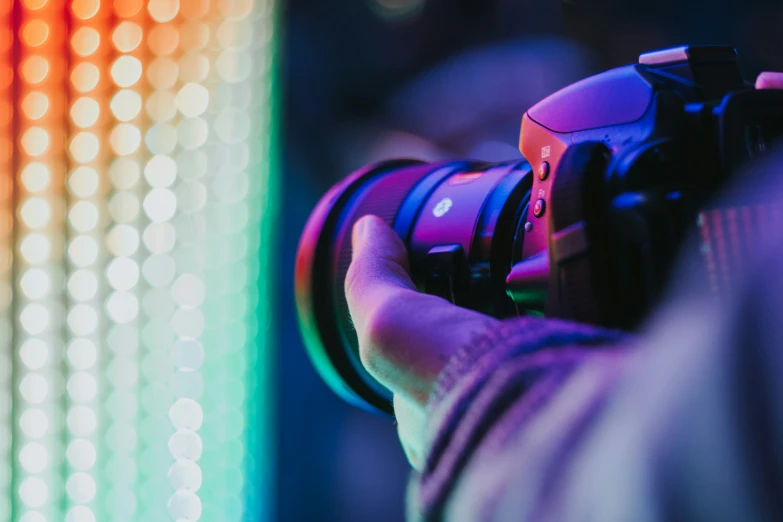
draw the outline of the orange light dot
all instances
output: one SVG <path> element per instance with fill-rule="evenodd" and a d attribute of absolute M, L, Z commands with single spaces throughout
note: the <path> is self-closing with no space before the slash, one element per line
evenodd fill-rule
<path fill-rule="evenodd" d="M 49 35 L 49 27 L 47 23 L 41 20 L 36 19 L 31 21 L 24 26 L 22 30 L 22 38 L 26 45 L 33 47 L 41 46 L 47 39 Z"/>
<path fill-rule="evenodd" d="M 32 120 L 40 119 L 45 115 L 49 107 L 49 99 L 43 92 L 33 91 L 28 94 L 24 99 L 22 103 L 22 109 L 26 117 Z"/>
<path fill-rule="evenodd" d="M 75 67 L 71 75 L 71 81 L 74 87 L 80 92 L 85 93 L 94 89 L 98 84 L 100 77 L 100 72 L 97 66 L 88 62 L 82 62 Z"/>
<path fill-rule="evenodd" d="M 71 40 L 72 47 L 75 53 L 85 57 L 91 55 L 97 51 L 100 43 L 100 34 L 94 28 L 88 27 L 83 27 L 75 32 Z"/>
<path fill-rule="evenodd" d="M 209 27 L 207 24 L 196 21 L 189 22 L 182 26 L 180 30 L 180 47 L 186 51 L 193 51 L 200 50 L 206 47 L 209 41 L 210 33 Z"/>
<path fill-rule="evenodd" d="M 157 25 L 149 34 L 147 42 L 149 48 L 156 56 L 167 56 L 173 53 L 176 49 L 179 43 L 179 31 L 174 27 L 170 25 Z"/>
<path fill-rule="evenodd" d="M 131 17 L 135 15 L 141 10 L 142 4 L 142 0 L 114 0 L 114 9 L 116 14 L 120 17 L 127 18 Z"/>
<path fill-rule="evenodd" d="M 232 0 L 228 1 L 219 2 L 219 8 L 221 13 L 226 19 L 233 20 L 237 20 L 245 18 L 250 14 L 253 6 L 253 0 Z"/>
<path fill-rule="evenodd" d="M 47 0 L 24 0 L 24 4 L 27 9 L 33 10 L 37 10 L 43 7 L 47 4 Z"/>
<path fill-rule="evenodd" d="M 30 56 L 22 65 L 22 75 L 28 83 L 35 84 L 42 82 L 47 77 L 49 70 L 49 64 L 47 60 L 41 56 Z"/>
<path fill-rule="evenodd" d="M 210 0 L 187 0 L 182 4 L 180 11 L 183 16 L 188 19 L 196 19 L 204 17 L 209 10 Z"/>
<path fill-rule="evenodd" d="M 143 35 L 142 29 L 138 24 L 128 21 L 124 21 L 117 26 L 112 35 L 112 40 L 118 51 L 126 53 L 132 51 L 138 47 L 141 42 Z"/>
<path fill-rule="evenodd" d="M 73 14 L 78 18 L 85 20 L 91 18 L 97 13 L 100 6 L 100 0 L 73 0 L 71 7 Z"/>
<path fill-rule="evenodd" d="M 154 89 L 162 90 L 170 88 L 176 83 L 178 75 L 178 65 L 175 61 L 165 58 L 161 58 L 153 61 L 148 67 L 146 76 L 149 82 Z"/>

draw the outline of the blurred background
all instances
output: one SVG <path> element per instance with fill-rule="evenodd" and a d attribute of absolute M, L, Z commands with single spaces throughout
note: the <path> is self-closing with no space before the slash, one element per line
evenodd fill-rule
<path fill-rule="evenodd" d="M 290 285 L 296 242 L 311 208 L 332 184 L 367 162 L 398 156 L 434 160 L 462 157 L 486 160 L 516 159 L 519 126 L 523 112 L 544 96 L 591 73 L 637 61 L 640 52 L 689 43 L 737 46 L 746 78 L 753 79 L 760 70 L 783 70 L 783 4 L 776 0 L 469 0 L 288 0 L 282 7 L 282 52 L 283 90 L 282 133 L 281 282 L 279 317 L 278 393 L 277 516 L 280 521 L 403 521 L 404 492 L 408 468 L 396 439 L 394 421 L 370 415 L 341 403 L 322 383 L 308 364 L 296 327 Z"/>
<path fill-rule="evenodd" d="M 0 279 L 0 522 L 189 521 L 402 522 L 408 466 L 397 442 L 394 421 L 346 406 L 325 387 L 306 358 L 293 309 L 293 265 L 298 238 L 311 208 L 331 185 L 366 162 L 401 156 L 434 161 L 459 157 L 489 160 L 517 159 L 517 135 L 523 111 L 551 92 L 602 69 L 633 62 L 642 51 L 680 44 L 728 44 L 738 47 L 748 79 L 762 69 L 783 70 L 783 4 L 769 0 L 373 0 L 0 0 L 0 170 Z"/>

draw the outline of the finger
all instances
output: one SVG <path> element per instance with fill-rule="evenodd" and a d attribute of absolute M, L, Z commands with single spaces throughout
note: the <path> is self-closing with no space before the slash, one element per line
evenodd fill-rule
<path fill-rule="evenodd" d="M 763 72 L 757 77 L 756 84 L 756 89 L 783 89 L 783 73 L 777 72 Z"/>
<path fill-rule="evenodd" d="M 407 254 L 404 244 L 392 229 L 377 217 L 367 216 L 357 222 L 353 236 L 353 259 L 347 274 L 345 288 L 349 310 L 357 332 L 362 363 L 371 375 L 394 392 L 421 405 L 425 404 L 435 380 L 449 358 L 455 351 L 472 340 L 476 333 L 497 322 L 487 316 L 458 307 L 441 298 L 417 292 L 407 270 Z"/>

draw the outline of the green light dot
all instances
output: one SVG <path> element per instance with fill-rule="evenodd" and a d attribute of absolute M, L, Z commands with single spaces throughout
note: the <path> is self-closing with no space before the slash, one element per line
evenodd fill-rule
<path fill-rule="evenodd" d="M 134 520 L 133 516 L 137 509 L 137 500 L 132 490 L 126 487 L 112 487 L 106 494 L 104 500 L 106 505 L 111 507 L 112 512 L 118 514 L 122 514 L 122 520 Z"/>
<path fill-rule="evenodd" d="M 127 391 L 114 391 L 108 396 L 106 404 L 106 409 L 111 417 L 118 420 L 129 420 L 135 418 L 138 412 L 138 403 L 135 395 Z M 115 361 L 118 365 L 122 365 L 122 361 Z"/>
<path fill-rule="evenodd" d="M 196 400 L 200 399 L 204 390 L 204 381 L 201 373 L 192 371 L 178 371 L 172 376 L 170 386 L 174 397 L 181 398 L 186 398 Z"/>

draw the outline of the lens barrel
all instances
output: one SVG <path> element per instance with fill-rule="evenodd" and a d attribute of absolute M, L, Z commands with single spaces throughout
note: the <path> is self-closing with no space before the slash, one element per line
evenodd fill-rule
<path fill-rule="evenodd" d="M 344 281 L 351 259 L 351 233 L 354 223 L 364 215 L 373 214 L 387 222 L 404 241 L 408 249 L 412 277 L 419 290 L 446 298 L 456 304 L 498 317 L 516 315 L 516 307 L 505 291 L 505 281 L 515 252 L 520 252 L 524 233 L 521 223 L 526 212 L 532 178 L 529 164 L 521 162 L 492 165 L 470 162 L 427 164 L 412 160 L 392 160 L 367 167 L 352 174 L 328 191 L 314 209 L 301 236 L 295 268 L 295 292 L 298 317 L 308 353 L 317 371 L 329 386 L 346 401 L 369 410 L 392 413 L 392 393 L 369 375 L 360 363 L 356 333 L 352 325 L 344 292 Z"/>

